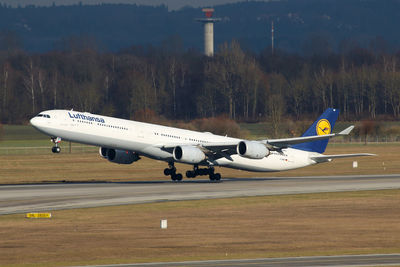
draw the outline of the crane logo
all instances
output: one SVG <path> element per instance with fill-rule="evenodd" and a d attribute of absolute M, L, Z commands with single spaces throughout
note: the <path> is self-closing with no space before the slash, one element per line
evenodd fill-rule
<path fill-rule="evenodd" d="M 331 133 L 331 126 L 328 120 L 324 119 L 320 119 L 322 120 L 319 120 L 316 126 L 316 129 L 317 135 L 326 135 Z"/>

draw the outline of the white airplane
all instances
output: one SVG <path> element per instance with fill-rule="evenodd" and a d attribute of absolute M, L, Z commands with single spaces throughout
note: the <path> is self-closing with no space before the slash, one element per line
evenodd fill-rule
<path fill-rule="evenodd" d="M 321 115 L 301 137 L 253 141 L 216 135 L 206 132 L 200 132 L 116 118 L 69 110 L 50 110 L 41 112 L 29 121 L 34 128 L 49 136 L 55 145 L 52 149 L 52 153 L 59 153 L 61 150 L 58 144 L 62 139 L 90 145 L 99 146 L 100 155 L 111 162 L 122 164 L 130 164 L 139 160 L 142 155 L 153 159 L 166 161 L 169 167 L 164 170 L 164 174 L 174 180 L 182 181 L 183 175 L 175 171 L 174 163 L 178 162 L 193 165 L 193 169 L 186 172 L 187 178 L 193 178 L 200 175 L 208 175 L 211 180 L 220 180 L 222 175 L 214 172 L 214 167 L 219 166 L 255 172 L 268 172 L 289 170 L 329 161 L 333 159 L 360 156 L 373 156 L 369 153 L 330 155 L 322 155 L 331 137 L 348 135 L 355 126 L 351 126 L 339 133 L 330 133 L 340 112 L 336 109 L 329 108 Z"/>

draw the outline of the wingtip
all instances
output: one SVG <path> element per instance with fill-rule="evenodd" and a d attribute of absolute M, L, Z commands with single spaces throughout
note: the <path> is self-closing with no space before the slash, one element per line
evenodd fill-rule
<path fill-rule="evenodd" d="M 340 135 L 346 135 L 350 134 L 350 132 L 354 129 L 354 125 L 352 125 L 348 127 L 339 133 L 337 134 Z"/>

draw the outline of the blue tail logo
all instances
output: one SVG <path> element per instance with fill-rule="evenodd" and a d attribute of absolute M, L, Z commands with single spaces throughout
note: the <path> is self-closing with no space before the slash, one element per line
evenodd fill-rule
<path fill-rule="evenodd" d="M 303 137 L 307 136 L 324 135 L 331 133 L 339 114 L 339 109 L 328 108 L 308 129 L 302 136 Z M 322 153 L 324 152 L 327 146 L 329 139 L 324 139 L 326 140 L 321 140 L 303 143 L 291 146 L 293 148 L 306 151 Z"/>

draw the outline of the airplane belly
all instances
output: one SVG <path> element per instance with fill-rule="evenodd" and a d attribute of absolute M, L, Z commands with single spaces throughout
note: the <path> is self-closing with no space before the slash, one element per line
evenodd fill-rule
<path fill-rule="evenodd" d="M 147 157 L 158 160 L 173 160 L 173 158 L 172 154 L 159 148 L 152 145 L 149 145 L 137 152 Z"/>
<path fill-rule="evenodd" d="M 147 146 L 142 143 L 133 141 L 133 139 L 126 135 L 106 134 L 100 134 L 94 130 L 90 131 L 77 131 L 69 130 L 68 127 L 62 128 L 42 127 L 40 130 L 44 133 L 51 136 L 61 137 L 63 141 L 64 140 L 95 146 L 99 146 L 117 149 L 137 151 L 142 149 Z"/>
<path fill-rule="evenodd" d="M 231 168 L 244 170 L 256 172 L 274 172 L 295 169 L 307 166 L 313 164 L 310 160 L 308 160 L 309 156 L 288 155 L 284 156 L 277 154 L 272 154 L 262 159 L 250 159 L 242 157 L 238 155 L 233 155 L 232 157 L 233 161 L 230 161 L 224 158 L 222 158 L 216 161 L 217 165 Z"/>

